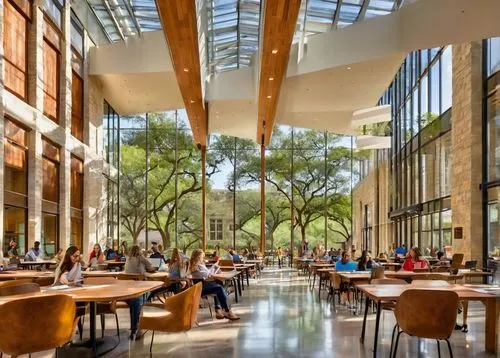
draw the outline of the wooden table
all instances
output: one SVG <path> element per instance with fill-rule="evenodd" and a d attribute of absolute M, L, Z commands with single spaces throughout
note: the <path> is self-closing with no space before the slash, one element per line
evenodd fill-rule
<path fill-rule="evenodd" d="M 115 267 L 120 269 L 121 270 L 122 270 L 126 263 L 125 261 L 117 261 L 111 260 L 107 260 L 103 263 L 108 265 L 108 268 Z"/>
<path fill-rule="evenodd" d="M 242 294 L 240 281 L 236 278 L 241 274 L 240 271 L 235 270 L 233 271 L 224 271 L 214 275 L 210 276 L 212 278 L 220 281 L 225 282 L 229 281 L 232 282 L 235 288 L 234 293 L 235 291 L 235 302 L 238 303 L 238 297 Z"/>
<path fill-rule="evenodd" d="M 464 300 L 468 301 L 473 300 L 480 301 L 484 303 L 486 307 L 485 316 L 485 347 L 486 351 L 496 354 L 498 353 L 498 335 L 499 329 L 498 324 L 498 320 L 500 316 L 500 286 L 496 294 L 491 294 L 478 291 L 486 285 L 452 285 L 442 287 L 428 288 L 418 287 L 418 289 L 441 290 L 450 290 L 457 293 L 460 300 Z M 407 285 L 358 285 L 358 289 L 364 292 L 366 296 L 366 301 L 364 317 L 360 340 L 364 343 L 367 317 L 370 299 L 377 303 L 376 325 L 375 329 L 373 355 L 376 358 L 380 315 L 382 310 L 381 306 L 382 302 L 397 301 L 402 292 L 408 289 L 415 289 L 415 286 Z"/>
<path fill-rule="evenodd" d="M 234 265 L 237 270 L 241 270 L 245 272 L 246 279 L 247 283 L 247 286 L 249 286 L 249 283 L 250 269 L 254 268 L 256 265 L 256 264 L 246 262 L 248 263 L 244 263 L 234 264 Z M 243 288 L 244 290 L 244 285 Z M 243 278 L 242 279 L 243 281 Z"/>
<path fill-rule="evenodd" d="M 380 265 L 386 267 L 388 267 L 394 270 L 394 271 L 400 268 L 402 265 L 401 263 L 387 262 L 381 262 Z"/>
<path fill-rule="evenodd" d="M 351 283 L 355 283 L 361 281 L 369 281 L 371 277 L 371 272 L 369 271 L 361 271 L 351 272 L 347 271 L 343 272 L 341 271 L 337 271 L 338 274 L 343 282 Z"/>
<path fill-rule="evenodd" d="M 463 275 L 464 277 L 464 281 L 467 281 L 467 277 L 470 284 L 472 279 L 474 277 L 482 277 L 480 278 L 492 276 L 493 274 L 492 272 L 478 271 L 473 271 L 465 269 L 463 270 L 459 270 L 459 274 Z"/>
<path fill-rule="evenodd" d="M 322 268 L 316 269 L 316 273 L 318 274 L 319 278 L 319 290 L 318 294 L 319 298 L 321 297 L 321 293 L 322 281 L 330 279 L 329 278 L 329 273 L 335 271 L 335 267 L 328 267 L 326 268 Z"/>
<path fill-rule="evenodd" d="M 104 354 L 115 348 L 119 344 L 116 342 L 110 349 L 109 338 L 115 337 L 104 337 L 108 339 L 96 339 L 96 308 L 98 302 L 122 301 L 135 298 L 162 286 L 162 282 L 148 281 L 119 281 L 115 284 L 103 285 L 87 285 L 58 290 L 50 289 L 44 289 L 39 293 L 35 293 L 11 296 L 0 297 L 0 305 L 13 300 L 41 295 L 47 295 L 62 294 L 69 295 L 76 302 L 86 302 L 90 303 L 90 340 L 84 343 L 84 347 L 92 348 L 96 356 Z"/>
<path fill-rule="evenodd" d="M 435 274 L 443 276 L 443 279 L 449 281 L 461 279 L 464 277 L 463 274 L 457 273 L 459 274 L 454 275 L 449 272 L 437 272 L 433 273 L 427 272 L 421 272 L 401 271 L 402 270 L 394 272 L 386 272 L 384 273 L 387 278 L 397 278 L 402 279 L 407 281 L 418 280 L 419 278 L 423 278 L 427 275 L 431 274 Z"/>
<path fill-rule="evenodd" d="M 20 266 L 24 268 L 30 268 L 30 269 L 37 266 L 44 266 L 48 269 L 50 265 L 55 265 L 58 263 L 54 260 L 45 260 L 29 261 L 21 260 L 18 264 L 18 266 Z"/>
<path fill-rule="evenodd" d="M 14 271 L 4 271 L 0 272 L 0 281 L 12 280 L 21 279 L 35 279 L 41 277 L 54 277 L 54 272 L 48 271 L 25 270 L 18 270 Z"/>
<path fill-rule="evenodd" d="M 220 269 L 224 272 L 238 271 L 238 273 L 239 273 L 237 277 L 238 281 L 238 285 L 241 285 L 243 291 L 244 289 L 244 281 L 243 272 L 246 271 L 244 267 L 242 267 L 236 266 L 239 264 L 235 264 L 232 266 L 219 266 Z M 247 279 L 247 286 L 249 285 L 248 280 L 248 276 Z"/>
<path fill-rule="evenodd" d="M 118 278 L 119 276 L 124 274 L 124 272 L 102 271 L 97 270 L 99 271 L 83 271 L 82 274 L 85 277 L 113 277 Z M 166 281 L 169 277 L 169 273 L 167 272 L 156 272 L 152 273 L 146 272 L 145 274 L 144 272 L 144 276 L 147 280 Z"/>
<path fill-rule="evenodd" d="M 335 266 L 334 262 L 333 264 L 324 262 L 311 262 L 309 266 L 310 270 L 309 271 L 309 280 L 310 282 L 311 271 L 313 274 L 313 280 L 312 287 L 314 288 L 315 283 L 315 279 L 316 275 L 318 269 L 327 268 L 334 268 Z"/>

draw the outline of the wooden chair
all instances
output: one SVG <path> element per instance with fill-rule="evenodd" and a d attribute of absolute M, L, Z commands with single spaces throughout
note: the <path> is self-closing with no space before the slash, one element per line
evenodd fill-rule
<path fill-rule="evenodd" d="M 230 268 L 226 268 L 220 270 L 224 271 L 230 271 L 234 270 L 234 261 L 232 260 L 227 260 L 221 259 L 223 260 L 219 260 L 219 266 L 228 267 L 232 267 Z"/>
<path fill-rule="evenodd" d="M 51 286 L 52 286 L 54 282 L 54 278 L 52 277 L 39 277 L 32 281 L 42 287 Z"/>
<path fill-rule="evenodd" d="M 462 267 L 462 262 L 464 258 L 464 254 L 458 253 L 454 254 L 453 254 L 450 266 L 451 269 L 461 269 Z"/>
<path fill-rule="evenodd" d="M 152 330 L 152 335 L 150 347 L 151 354 L 153 344 L 155 331 L 170 332 L 185 332 L 191 329 L 196 322 L 202 288 L 201 282 L 180 293 L 169 298 L 165 301 L 163 310 L 159 312 L 155 311 L 146 311 L 142 313 L 139 325 L 140 329 Z"/>
<path fill-rule="evenodd" d="M 25 283 L 21 284 L 8 286 L 4 286 L 0 287 L 0 296 L 10 296 L 23 294 L 40 292 L 40 287 L 38 284 L 32 283 Z"/>
<path fill-rule="evenodd" d="M 370 275 L 370 282 L 369 280 L 370 284 L 372 280 L 377 279 L 381 279 L 385 278 L 384 270 L 385 272 L 385 270 L 383 266 L 379 266 L 371 270 Z"/>
<path fill-rule="evenodd" d="M 75 304 L 70 296 L 66 295 L 51 295 L 17 299 L 0 305 L 0 315 L 4 324 L 0 324 L 0 351 L 14 357 L 20 355 L 33 353 L 57 348 L 62 346 L 71 340 L 74 331 L 76 310 Z M 51 314 L 37 314 L 35 313 L 41 307 Z"/>
<path fill-rule="evenodd" d="M 105 314 L 112 314 L 115 316 L 117 335 L 120 341 L 120 335 L 119 322 L 117 314 L 117 308 L 128 308 L 128 306 L 124 303 L 118 307 L 116 300 L 109 302 L 98 302 L 96 308 L 96 314 L 100 316 L 102 337 L 104 337 L 105 325 Z M 117 279 L 113 277 L 84 277 L 84 285 L 112 285 L 117 283 Z"/>
<path fill-rule="evenodd" d="M 452 291 L 438 290 L 432 290 L 410 289 L 403 292 L 397 301 L 394 313 L 396 318 L 397 323 L 394 328 L 393 335 L 396 329 L 398 330 L 396 341 L 391 342 L 391 352 L 393 352 L 393 357 L 396 357 L 397 350 L 400 336 L 403 332 L 411 336 L 416 336 L 420 338 L 436 339 L 438 346 L 438 352 L 440 357 L 440 348 L 439 341 L 444 339 L 447 343 L 451 358 L 453 355 L 451 346 L 449 339 L 454 329 L 456 322 L 456 314 L 458 306 L 458 294 Z"/>
<path fill-rule="evenodd" d="M 28 283 L 33 283 L 33 279 L 15 279 L 17 280 L 0 281 L 0 287 L 15 286 Z M 53 277 L 52 280 L 53 282 Z"/>
<path fill-rule="evenodd" d="M 391 285 L 408 284 L 405 280 L 401 279 L 393 278 L 383 278 L 379 279 L 375 279 L 371 280 L 371 284 L 382 284 Z"/>

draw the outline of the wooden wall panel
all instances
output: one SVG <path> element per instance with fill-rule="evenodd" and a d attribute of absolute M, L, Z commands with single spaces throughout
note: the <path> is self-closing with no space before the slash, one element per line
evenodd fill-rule
<path fill-rule="evenodd" d="M 51 46 L 45 39 L 43 45 L 43 58 L 44 70 L 43 68 L 44 85 L 43 89 L 44 93 L 44 114 L 56 122 L 58 121 L 58 112 L 59 90 L 58 86 L 59 74 L 59 54 L 56 49 Z"/>
<path fill-rule="evenodd" d="M 72 110 L 71 129 L 71 133 L 73 136 L 83 142 L 83 125 L 84 127 L 83 118 L 83 81 L 73 70 L 72 75 Z"/>
<path fill-rule="evenodd" d="M 263 37 L 261 49 L 261 64 L 259 88 L 259 102 L 258 117 L 257 142 L 268 146 L 275 121 L 275 117 L 282 83 L 286 73 L 290 49 L 301 4 L 301 0 L 266 0 L 265 4 Z"/>
<path fill-rule="evenodd" d="M 156 0 L 156 2 L 163 28 L 168 44 L 174 69 L 192 129 L 194 139 L 196 143 L 205 146 L 207 134 L 207 118 L 203 103 L 198 42 L 198 37 L 195 0 Z"/>

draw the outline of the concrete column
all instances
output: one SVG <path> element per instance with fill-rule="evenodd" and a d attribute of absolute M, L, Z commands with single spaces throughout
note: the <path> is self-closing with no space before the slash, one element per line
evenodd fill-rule
<path fill-rule="evenodd" d="M 70 197 L 71 190 L 70 186 L 71 168 L 71 155 L 70 151 L 64 148 L 61 148 L 60 153 L 61 158 L 60 161 L 59 175 L 60 179 L 59 186 L 59 234 L 60 246 L 64 251 L 70 246 L 71 232 Z"/>
<path fill-rule="evenodd" d="M 42 4 L 42 0 L 34 0 L 32 22 L 29 28 L 28 41 L 29 56 L 28 57 L 28 103 L 33 107 L 39 110 L 43 113 L 43 103 L 44 101 L 43 86 L 43 21 L 44 23 L 43 13 L 41 9 Z"/>
<path fill-rule="evenodd" d="M 43 180 L 42 161 L 42 153 L 43 149 L 41 133 L 37 131 L 30 131 L 28 137 L 28 220 L 28 238 L 28 248 L 32 247 L 35 241 L 41 241 L 41 219 L 42 197 Z"/>
<path fill-rule="evenodd" d="M 71 15 L 70 2 L 66 1 L 65 5 L 62 11 L 63 12 L 61 28 L 63 34 L 61 44 L 61 70 L 59 74 L 60 76 L 60 103 L 59 124 L 67 133 L 71 133 L 71 122 L 72 100 L 72 74 L 71 57 L 72 57 L 70 32 L 71 26 Z"/>
<path fill-rule="evenodd" d="M 3 144 L 4 134 L 4 109 L 3 105 L 4 87 L 4 61 L 0 61 L 0 130 L 0 162 L 2 166 L 0 173 L 0 263 L 3 259 L 4 243 L 4 231 L 3 226 L 4 218 L 3 220 L 4 212 L 4 172 L 3 168 L 4 158 L 4 148 Z M 4 54 L 3 41 L 4 26 L 4 22 L 0 20 L 0 58 L 3 58 Z M 4 2 L 2 0 L 0 3 L 0 19 L 3 19 L 4 6 Z"/>
<path fill-rule="evenodd" d="M 482 123 L 482 47 L 480 41 L 457 45 L 453 45 L 453 74 L 452 83 L 453 87 L 452 108 L 452 144 L 451 151 L 452 159 L 451 182 L 452 186 L 451 195 L 453 235 L 452 244 L 454 253 L 464 253 L 466 259 L 476 259 L 482 263 L 482 200 L 480 187 L 482 176 L 482 141 L 481 137 Z M 455 234 L 455 228 L 463 228 L 463 239 L 456 239 Z"/>

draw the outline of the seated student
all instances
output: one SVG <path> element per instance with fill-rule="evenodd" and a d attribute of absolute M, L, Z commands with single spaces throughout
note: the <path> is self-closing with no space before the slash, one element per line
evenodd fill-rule
<path fill-rule="evenodd" d="M 342 253 L 341 260 L 337 261 L 335 267 L 337 271 L 352 271 L 356 270 L 356 266 L 357 266 L 356 262 L 350 260 L 350 255 L 347 251 L 343 251 Z"/>
<path fill-rule="evenodd" d="M 401 255 L 406 256 L 407 252 L 407 250 L 405 244 L 400 245 L 402 246 L 396 248 L 395 253 L 397 255 Z"/>
<path fill-rule="evenodd" d="M 70 246 L 66 251 L 63 259 L 57 268 L 55 272 L 54 285 L 63 285 L 76 286 L 81 285 L 83 281 L 81 259 L 81 255 L 79 249 L 75 246 Z"/>
<path fill-rule="evenodd" d="M 201 295 L 215 294 L 214 298 L 216 314 L 216 318 L 219 319 L 227 318 L 231 320 L 237 320 L 240 318 L 231 311 L 227 300 L 226 293 L 223 287 L 215 281 L 209 278 L 219 269 L 217 264 L 214 264 L 209 270 L 204 263 L 205 253 L 200 249 L 195 249 L 192 253 L 189 264 L 189 270 L 195 282 L 202 280 L 203 287 Z"/>
<path fill-rule="evenodd" d="M 428 263 L 424 258 L 423 260 L 422 255 L 418 247 L 414 247 L 410 249 L 409 255 L 405 260 L 402 267 L 401 271 L 414 271 L 414 269 L 424 269 L 429 267 Z"/>
<path fill-rule="evenodd" d="M 39 241 L 35 241 L 34 243 L 34 247 L 30 249 L 26 255 L 25 256 L 25 261 L 37 261 L 37 260 L 42 258 L 42 256 L 40 248 L 40 243 Z"/>
<path fill-rule="evenodd" d="M 145 257 L 141 255 L 141 248 L 137 245 L 135 245 L 130 248 L 125 267 L 125 273 L 130 274 L 143 274 L 147 272 L 155 272 L 154 268 L 150 262 Z M 139 296 L 139 297 L 125 301 L 129 306 L 131 325 L 130 339 L 133 340 L 140 338 L 142 335 L 137 330 L 143 302 L 148 298 L 145 296 Z"/>
<path fill-rule="evenodd" d="M 104 253 L 105 257 L 106 260 L 110 260 L 114 259 L 117 255 L 113 249 L 112 250 L 108 244 L 106 244 Z"/>
<path fill-rule="evenodd" d="M 97 270 L 98 266 L 98 264 L 100 264 L 104 263 L 105 259 L 105 257 L 103 253 L 99 244 L 95 244 L 92 251 L 89 256 L 89 262 L 88 266 L 93 270 Z"/>
<path fill-rule="evenodd" d="M 156 242 L 152 242 L 152 246 L 151 248 L 152 254 L 148 257 L 153 258 L 159 258 L 163 259 L 164 262 L 166 262 L 164 255 L 160 252 L 158 248 L 158 244 Z"/>
<path fill-rule="evenodd" d="M 437 256 L 438 262 L 433 265 L 433 267 L 448 267 L 450 266 L 450 262 L 446 257 L 444 253 L 445 252 L 440 251 L 438 253 L 437 251 Z"/>
<path fill-rule="evenodd" d="M 180 291 L 186 287 L 187 283 L 186 281 L 179 281 L 180 279 L 185 277 L 185 262 L 178 249 L 174 248 L 172 252 L 172 255 L 169 261 L 169 278 L 176 281 L 172 282 L 168 287 L 168 290 L 172 292 L 176 293 Z"/>
<path fill-rule="evenodd" d="M 18 256 L 17 243 L 14 239 L 9 245 L 10 247 L 7 254 L 9 258 L 13 258 Z"/>
<path fill-rule="evenodd" d="M 356 270 L 359 271 L 367 271 L 379 266 L 377 263 L 372 260 L 370 254 L 367 250 L 363 250 L 360 258 L 357 265 Z"/>
<path fill-rule="evenodd" d="M 240 262 L 241 260 L 241 258 L 239 254 L 237 253 L 232 249 L 229 252 L 230 256 L 231 254 L 231 259 L 235 262 Z"/>

